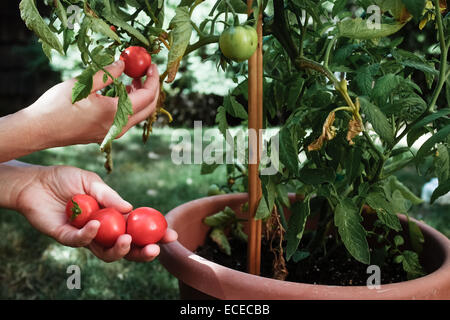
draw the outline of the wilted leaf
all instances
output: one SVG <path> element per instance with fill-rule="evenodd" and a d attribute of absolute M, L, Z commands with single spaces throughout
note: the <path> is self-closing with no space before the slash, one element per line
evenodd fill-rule
<path fill-rule="evenodd" d="M 321 136 L 313 142 L 308 146 L 308 151 L 320 150 L 322 148 L 324 141 L 333 140 L 336 135 L 336 129 L 333 125 L 335 118 L 335 114 L 334 112 L 330 112 L 326 119 L 324 124 L 323 127 Z"/>

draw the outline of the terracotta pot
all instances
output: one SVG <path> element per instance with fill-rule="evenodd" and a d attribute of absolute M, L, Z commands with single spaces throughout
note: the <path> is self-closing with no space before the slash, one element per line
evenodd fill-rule
<path fill-rule="evenodd" d="M 203 198 L 186 203 L 170 211 L 166 216 L 169 225 L 179 233 L 178 241 L 161 246 L 160 261 L 169 272 L 179 279 L 180 285 L 180 295 L 182 299 L 203 299 L 207 298 L 240 300 L 241 299 L 305 299 L 309 300 L 328 299 L 450 299 L 450 240 L 439 232 L 424 223 L 416 221 L 420 227 L 425 237 L 423 260 L 424 266 L 430 273 L 426 276 L 412 280 L 393 284 L 381 285 L 380 289 L 370 289 L 365 286 L 332 286 L 307 284 L 276 280 L 249 274 L 225 267 L 205 259 L 193 253 L 205 241 L 209 228 L 202 223 L 203 218 L 221 210 L 226 206 L 232 207 L 240 216 L 239 206 L 247 200 L 247 194 L 230 194 Z M 406 217 L 399 216 L 402 224 L 406 224 Z"/>

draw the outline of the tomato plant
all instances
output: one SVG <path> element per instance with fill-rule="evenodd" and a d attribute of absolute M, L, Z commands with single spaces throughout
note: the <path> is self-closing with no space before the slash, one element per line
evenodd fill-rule
<path fill-rule="evenodd" d="M 129 76 L 135 79 L 142 77 L 146 75 L 147 70 L 151 64 L 151 57 L 145 48 L 138 46 L 132 46 L 125 49 L 121 54 L 120 59 L 125 62 L 125 68 L 124 73 Z"/>
<path fill-rule="evenodd" d="M 98 220 L 100 223 L 100 227 L 94 240 L 99 244 L 107 248 L 113 246 L 119 236 L 125 234 L 126 230 L 126 222 L 124 216 L 120 212 L 113 208 L 105 208 L 97 211 L 91 214 L 90 220 Z"/>
<path fill-rule="evenodd" d="M 127 47 L 140 46 L 153 55 L 165 55 L 167 65 L 160 79 L 162 85 L 157 107 L 157 114 L 164 114 L 164 87 L 173 83 L 183 59 L 197 50 L 233 76 L 236 86 L 217 109 L 216 121 L 221 134 L 226 138 L 230 119 L 241 120 L 244 130 L 249 124 L 249 114 L 245 103 L 248 98 L 249 79 L 246 62 L 237 65 L 230 60 L 243 61 L 253 53 L 255 18 L 262 14 L 264 63 L 262 72 L 263 102 L 262 114 L 258 114 L 265 128 L 276 129 L 279 144 L 268 143 L 269 150 L 278 150 L 279 170 L 270 175 L 260 175 L 262 190 L 255 217 L 264 221 L 280 245 L 276 252 L 278 264 L 283 269 L 287 261 L 302 257 L 312 266 L 316 258 L 325 260 L 329 257 L 324 251 L 329 232 L 334 229 L 336 241 L 331 245 L 331 250 L 342 250 L 357 263 L 385 266 L 398 261 L 410 278 L 424 274 L 419 258 L 423 247 L 423 235 L 413 222 L 409 222 L 407 232 L 403 234 L 413 244 L 410 249 L 389 240 L 403 230 L 396 213 L 409 214 L 411 206 L 424 202 L 397 177 L 398 171 L 407 166 L 415 166 L 420 173 L 438 177 L 439 185 L 431 197 L 432 202 L 450 190 L 450 118 L 450 92 L 448 58 L 450 43 L 450 17 L 446 0 L 401 0 L 381 1 L 303 0 L 253 0 L 253 14 L 248 16 L 246 1 L 234 0 L 223 1 L 181 0 L 167 22 L 167 1 L 95 0 L 47 1 L 53 10 L 48 21 L 41 17 L 33 0 L 22 0 L 20 6 L 22 16 L 27 26 L 39 36 L 44 52 L 50 56 L 51 49 L 64 54 L 71 45 L 77 46 L 85 68 L 75 84 L 72 97 L 73 102 L 86 98 L 91 91 L 93 74 L 113 61 L 116 55 Z M 132 112 L 124 82 L 113 78 L 112 91 L 118 98 L 118 110 L 110 130 L 101 145 L 102 150 L 110 150 L 110 143 L 122 130 Z M 249 183 L 248 171 L 240 163 L 226 164 L 229 184 L 218 189 L 234 192 L 247 192 Z M 222 227 L 234 229 L 239 225 L 228 210 L 217 217 L 228 217 L 224 226 L 215 221 L 215 236 L 225 249 L 228 234 L 223 233 Z M 78 28 L 71 29 L 67 21 L 67 7 L 75 4 L 82 8 Z M 378 222 L 375 229 L 364 226 L 362 212 L 367 205 L 374 211 Z M 305 223 L 314 216 L 320 228 L 306 237 Z M 220 164 L 202 164 L 202 174 L 212 173 Z M 143 127 L 147 136 L 156 117 L 150 117 Z M 298 201 L 290 205 L 288 192 L 299 194 Z M 209 5 L 206 15 L 200 16 L 197 7 Z M 283 213 L 287 207 L 293 215 L 288 221 Z M 386 239 L 375 248 L 368 245 L 382 238 Z M 413 145 L 422 139 L 426 141 L 417 150 Z M 110 29 L 111 23 L 120 28 L 120 34 Z M 213 47 L 212 53 L 206 53 L 205 46 Z M 214 186 L 210 192 L 219 192 Z"/>
<path fill-rule="evenodd" d="M 127 226 L 126 228 L 127 234 L 131 235 L 133 243 L 139 246 L 144 246 L 150 244 L 154 244 L 158 242 L 162 239 L 166 232 L 168 224 L 163 215 L 158 211 L 152 208 L 146 207 L 142 207 L 136 209 L 131 212 L 127 219 Z"/>
<path fill-rule="evenodd" d="M 84 194 L 77 194 L 72 197 L 67 203 L 66 208 L 66 215 L 69 220 L 70 224 L 78 228 L 82 228 L 89 220 L 92 213 L 100 209 L 99 205 L 95 198 L 91 196 Z"/>
<path fill-rule="evenodd" d="M 223 31 L 219 38 L 219 42 L 220 48 L 223 54 L 228 58 L 237 62 L 241 62 L 249 59 L 255 51 L 257 47 L 258 41 L 256 30 L 250 26 L 247 25 L 243 26 L 233 26 Z"/>

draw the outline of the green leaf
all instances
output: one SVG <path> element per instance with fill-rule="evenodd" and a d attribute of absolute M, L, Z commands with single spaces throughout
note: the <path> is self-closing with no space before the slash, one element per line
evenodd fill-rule
<path fill-rule="evenodd" d="M 395 137 L 391 125 L 386 117 L 379 108 L 375 105 L 371 103 L 365 98 L 361 97 L 360 100 L 362 109 L 367 119 L 372 125 L 375 131 L 385 142 L 392 143 Z"/>
<path fill-rule="evenodd" d="M 372 94 L 373 99 L 380 104 L 385 101 L 390 94 L 397 88 L 401 85 L 404 80 L 401 76 L 392 74 L 390 73 L 379 78 L 376 82 L 373 89 Z"/>
<path fill-rule="evenodd" d="M 345 7 L 347 3 L 347 0 L 336 0 L 333 7 L 332 12 L 332 16 L 334 17 L 343 11 L 344 11 Z"/>
<path fill-rule="evenodd" d="M 241 0 L 229 0 L 230 5 L 232 6 L 236 13 L 241 14 L 246 14 L 247 12 L 247 5 Z M 221 1 L 221 2 L 217 8 L 218 12 L 225 12 L 228 8 L 225 2 L 226 1 Z"/>
<path fill-rule="evenodd" d="M 28 28 L 34 32 L 35 32 L 38 37 L 49 46 L 54 49 L 58 51 L 59 53 L 64 54 L 63 47 L 56 36 L 51 30 L 39 13 L 35 4 L 34 0 L 22 0 L 19 5 L 20 12 L 22 20 L 23 20 Z"/>
<path fill-rule="evenodd" d="M 422 15 L 423 11 L 425 7 L 426 0 L 402 0 L 408 11 L 414 18 L 419 19 Z"/>
<path fill-rule="evenodd" d="M 362 165 L 361 161 L 363 153 L 363 151 L 358 147 L 352 147 L 349 156 L 348 160 L 346 162 L 346 178 L 350 185 L 351 184 L 352 184 L 355 178 L 361 173 Z"/>
<path fill-rule="evenodd" d="M 221 164 L 216 163 L 208 164 L 204 162 L 202 162 L 201 169 L 201 174 L 204 175 L 210 174 L 214 172 Z"/>
<path fill-rule="evenodd" d="M 88 32 L 91 26 L 91 24 L 92 20 L 88 18 L 86 15 L 81 24 L 80 29 L 77 35 L 77 46 L 81 54 L 81 57 L 84 64 L 88 65 L 89 63 L 89 50 L 88 45 L 90 41 L 88 36 Z"/>
<path fill-rule="evenodd" d="M 367 195 L 366 201 L 369 206 L 376 211 L 379 219 L 387 226 L 396 231 L 402 230 L 401 224 L 393 206 L 386 198 L 384 194 L 380 192 L 372 192 Z"/>
<path fill-rule="evenodd" d="M 419 258 L 418 254 L 412 251 L 406 250 L 402 252 L 402 258 L 403 256 L 402 263 L 403 268 L 408 274 L 408 279 L 411 279 L 419 277 L 425 274 L 421 265 L 420 266 Z"/>
<path fill-rule="evenodd" d="M 324 183 L 332 183 L 334 182 L 336 178 L 336 174 L 334 170 L 334 169 L 326 167 L 322 168 L 313 169 L 307 168 L 302 168 L 299 173 L 299 178 L 303 183 L 307 184 L 316 185 Z"/>
<path fill-rule="evenodd" d="M 117 137 L 122 131 L 124 127 L 128 122 L 128 117 L 133 114 L 132 104 L 130 99 L 127 93 L 125 85 L 122 83 L 118 83 L 120 84 L 116 84 L 116 91 L 118 94 L 119 99 L 118 100 L 118 105 L 117 109 L 113 123 L 103 141 L 101 144 L 102 151 L 106 145 Z"/>
<path fill-rule="evenodd" d="M 367 95 L 368 96 L 371 94 L 374 81 L 374 77 L 377 73 L 379 69 L 380 65 L 378 64 L 372 64 L 374 65 L 364 66 L 360 68 L 356 71 L 356 75 L 354 79 L 355 82 L 358 87 L 361 91 L 363 95 Z"/>
<path fill-rule="evenodd" d="M 430 204 L 433 204 L 439 197 L 444 195 L 450 192 L 450 179 L 448 179 L 448 180 L 441 183 L 440 181 L 439 185 L 434 191 L 432 195 L 430 200 Z"/>
<path fill-rule="evenodd" d="M 296 108 L 296 103 L 299 97 L 304 84 L 304 80 L 299 73 L 292 81 L 291 81 L 289 86 L 289 90 L 287 94 L 287 98 L 286 102 L 288 109 L 293 110 Z"/>
<path fill-rule="evenodd" d="M 292 174 L 297 174 L 298 170 L 298 154 L 297 147 L 293 140 L 291 135 L 290 130 L 285 127 L 282 127 L 279 133 L 279 155 L 280 161 Z"/>
<path fill-rule="evenodd" d="M 55 10 L 56 14 L 61 22 L 62 26 L 65 28 L 69 27 L 68 26 L 68 20 L 66 11 L 64 7 L 61 3 L 60 0 L 55 0 L 54 3 L 56 7 Z"/>
<path fill-rule="evenodd" d="M 243 224 L 238 222 L 239 223 L 235 223 L 231 231 L 234 238 L 235 238 L 242 241 L 243 242 L 248 242 L 248 235 L 244 232 L 243 228 Z"/>
<path fill-rule="evenodd" d="M 416 159 L 419 160 L 426 156 L 429 151 L 438 143 L 447 139 L 450 133 L 450 125 L 448 125 L 441 129 L 430 138 L 421 146 L 416 155 Z"/>
<path fill-rule="evenodd" d="M 91 92 L 93 85 L 93 77 L 95 73 L 95 70 L 91 67 L 89 67 L 84 70 L 81 75 L 77 77 L 77 81 L 76 81 L 72 90 L 72 102 L 73 104 L 87 97 Z"/>
<path fill-rule="evenodd" d="M 370 253 L 368 243 L 366 237 L 366 232 L 361 223 L 363 219 L 359 213 L 359 211 L 351 199 L 345 198 L 339 202 L 336 208 L 334 218 L 335 224 L 338 228 L 339 234 L 346 248 L 353 257 L 360 262 L 367 264 L 370 264 Z"/>
<path fill-rule="evenodd" d="M 353 19 L 347 19 L 342 21 L 337 24 L 338 28 L 339 36 L 348 38 L 365 40 L 386 37 L 399 31 L 405 24 L 397 22 L 388 24 L 384 23 L 380 24 L 380 28 L 371 29 L 367 20 L 364 20 L 360 18 Z"/>
<path fill-rule="evenodd" d="M 271 211 L 269 210 L 266 198 L 263 195 L 260 200 L 256 211 L 254 219 L 257 220 L 265 219 L 269 217 L 271 213 Z"/>
<path fill-rule="evenodd" d="M 450 176 L 450 152 L 448 148 L 444 145 L 442 144 L 438 144 L 437 147 L 437 152 L 434 157 L 434 166 L 436 175 L 439 181 L 439 182 L 443 182 L 447 180 Z"/>
<path fill-rule="evenodd" d="M 423 251 L 423 244 L 425 241 L 424 236 L 418 224 L 408 218 L 408 227 L 409 235 L 411 246 L 414 251 L 419 254 Z"/>
<path fill-rule="evenodd" d="M 205 218 L 204 218 L 203 222 L 207 225 L 211 227 L 219 227 L 224 228 L 233 223 L 236 221 L 236 214 L 232 209 L 227 206 L 221 211 Z"/>
<path fill-rule="evenodd" d="M 292 204 L 291 209 L 292 214 L 288 222 L 288 227 L 286 235 L 287 242 L 286 249 L 286 259 L 289 261 L 292 256 L 297 250 L 299 244 L 303 235 L 307 219 L 310 213 L 310 200 L 308 196 L 301 202 L 296 202 Z"/>
<path fill-rule="evenodd" d="M 52 48 L 45 42 L 40 39 L 37 41 L 40 42 L 42 46 L 42 49 L 44 53 L 49 60 L 50 61 L 52 61 L 52 56 L 51 52 Z"/>
<path fill-rule="evenodd" d="M 412 126 L 410 130 L 412 131 L 418 129 L 419 129 L 432 122 L 440 118 L 445 117 L 450 114 L 450 108 L 444 108 L 446 109 L 442 109 L 432 114 L 425 117 Z"/>
<path fill-rule="evenodd" d="M 168 76 L 166 82 L 170 83 L 174 80 L 177 73 L 180 62 L 183 57 L 187 47 L 189 44 L 192 32 L 192 27 L 189 12 L 187 7 L 179 7 L 175 10 L 176 14 L 170 23 L 169 28 L 172 30 L 171 33 L 173 41 L 169 52 L 167 66 Z"/>
<path fill-rule="evenodd" d="M 234 117 L 246 120 L 248 119 L 248 115 L 247 112 L 243 106 L 238 102 L 234 96 L 230 95 L 229 95 L 224 98 L 224 106 L 227 112 Z"/>
<path fill-rule="evenodd" d="M 218 126 L 219 131 L 224 135 L 222 136 L 226 137 L 226 131 L 228 128 L 228 124 L 226 114 L 226 110 L 223 106 L 219 106 L 217 110 L 215 121 L 218 125 Z"/>
<path fill-rule="evenodd" d="M 220 250 L 224 253 L 228 255 L 231 255 L 231 247 L 223 229 L 219 228 L 213 228 L 210 234 L 210 238 L 218 245 Z"/>
<path fill-rule="evenodd" d="M 298 250 L 293 254 L 292 258 L 294 262 L 295 263 L 296 263 L 309 257 L 310 255 L 311 254 L 307 251 Z"/>
<path fill-rule="evenodd" d="M 283 184 L 277 184 L 276 186 L 276 190 L 277 198 L 281 204 L 282 205 L 288 208 L 290 207 L 290 202 L 288 194 L 288 191 L 285 185 Z"/>
<path fill-rule="evenodd" d="M 410 200 L 413 205 L 417 205 L 422 203 L 425 201 L 424 200 L 417 196 L 402 183 L 394 176 L 390 176 L 388 179 L 390 187 L 392 191 L 398 190 L 402 195 L 405 199 Z"/>
<path fill-rule="evenodd" d="M 118 43 L 122 43 L 121 42 L 120 38 L 117 33 L 112 30 L 111 31 L 110 25 L 101 19 L 93 17 L 90 17 L 91 21 L 91 26 L 92 30 L 112 39 L 118 42 Z"/>
<path fill-rule="evenodd" d="M 262 192 L 264 197 L 267 202 L 267 207 L 269 212 L 272 212 L 274 206 L 276 194 L 276 184 L 274 183 L 274 179 L 270 176 L 262 176 L 261 178 Z"/>
<path fill-rule="evenodd" d="M 394 238 L 394 243 L 396 247 L 402 246 L 404 244 L 404 240 L 402 236 L 400 235 L 396 235 Z"/>
<path fill-rule="evenodd" d="M 410 131 L 407 136 L 407 141 L 408 147 L 410 147 L 422 136 L 428 133 L 428 131 L 425 127 L 421 127 Z"/>
<path fill-rule="evenodd" d="M 124 17 L 123 11 L 117 9 L 113 0 L 102 0 L 102 6 L 101 15 L 110 23 L 118 27 L 119 27 L 133 37 L 134 37 L 148 47 L 150 44 L 148 39 L 143 35 L 135 28 L 131 26 L 128 22 L 124 20 L 125 16 Z"/>

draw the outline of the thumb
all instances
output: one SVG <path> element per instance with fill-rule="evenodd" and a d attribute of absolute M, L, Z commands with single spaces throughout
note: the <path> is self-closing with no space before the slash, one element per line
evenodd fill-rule
<path fill-rule="evenodd" d="M 112 83 L 112 79 L 108 76 L 107 81 L 103 82 L 105 73 L 102 69 L 94 75 L 93 80 L 93 87 L 91 91 L 91 93 L 93 93 L 104 88 Z M 119 77 L 123 72 L 125 67 L 125 63 L 121 60 L 117 60 L 119 61 L 116 61 L 112 64 L 104 68 L 107 71 L 115 78 Z"/>
<path fill-rule="evenodd" d="M 106 184 L 105 184 L 101 178 L 96 175 L 84 175 L 84 183 L 87 194 L 92 196 L 104 207 L 112 207 L 116 209 L 122 213 L 127 213 L 131 211 L 133 207 L 130 203 L 126 201 L 114 190 Z"/>

